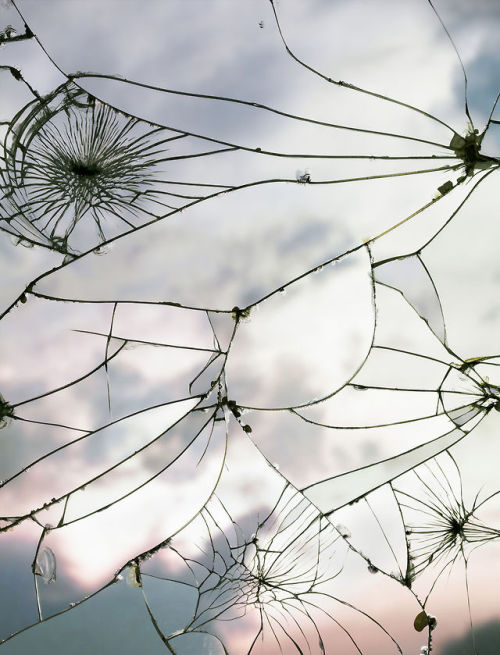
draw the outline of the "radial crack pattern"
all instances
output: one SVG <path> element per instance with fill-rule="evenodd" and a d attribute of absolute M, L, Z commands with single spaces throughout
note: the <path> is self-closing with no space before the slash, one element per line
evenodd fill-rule
<path fill-rule="evenodd" d="M 212 0 L 195 15 L 189 3 L 125 3 L 115 23 L 103 22 L 109 52 L 92 72 L 68 67 L 81 56 L 79 43 L 62 45 L 37 9 L 24 2 L 3 2 L 0 29 L 2 100 L 0 123 L 0 251 L 5 262 L 0 314 L 0 341 L 6 345 L 0 368 L 0 533 L 10 589 L 0 586 L 0 643 L 19 652 L 44 652 L 51 639 L 98 652 L 156 652 L 158 646 L 175 655 L 217 655 L 446 653 L 446 638 L 466 632 L 468 654 L 490 655 L 476 638 L 477 625 L 491 618 L 500 541 L 497 425 L 500 408 L 498 278 L 494 180 L 498 180 L 498 88 L 478 89 L 477 62 L 464 45 L 465 28 L 487 38 L 499 17 L 485 6 L 477 16 L 448 3 L 423 0 L 399 13 L 380 0 L 355 15 L 334 3 L 313 9 L 264 0 L 236 9 Z M 111 74 L 107 62 L 124 48 L 120 66 L 129 71 L 130 24 L 141 38 L 140 12 L 160 67 L 143 61 L 144 76 Z M 433 33 L 433 66 L 444 76 L 438 91 L 425 66 Z M 116 643 L 129 616 L 130 643 Z M 357 55 L 352 34 L 365 34 L 358 47 L 374 56 Z M 454 66 L 462 86 L 445 89 Z"/>

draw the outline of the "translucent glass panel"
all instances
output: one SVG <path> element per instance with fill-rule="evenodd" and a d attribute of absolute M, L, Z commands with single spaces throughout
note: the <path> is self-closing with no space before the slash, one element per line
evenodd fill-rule
<path fill-rule="evenodd" d="M 208 0 L 4 1 L 0 5 L 0 349 L 0 640 L 7 653 L 86 652 L 167 652 L 185 655 L 359 654 L 486 655 L 499 651 L 497 581 L 499 539 L 497 413 L 500 409 L 497 198 L 499 155 L 498 8 L 486 2 L 467 5 L 449 0 L 356 0 L 348 3 Z"/>

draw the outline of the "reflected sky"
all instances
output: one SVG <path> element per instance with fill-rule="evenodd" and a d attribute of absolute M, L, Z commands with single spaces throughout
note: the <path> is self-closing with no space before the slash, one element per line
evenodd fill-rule
<path fill-rule="evenodd" d="M 233 3 L 229 0 L 106 0 L 19 0 L 0 4 L 0 30 L 11 24 L 21 36 L 26 22 L 37 38 L 13 40 L 0 46 L 2 173 L 0 252 L 2 257 L 0 390 L 7 425 L 0 432 L 1 555 L 10 572 L 1 594 L 0 639 L 42 618 L 64 612 L 4 643 L 14 653 L 47 652 L 64 638 L 73 651 L 132 652 L 174 648 L 183 655 L 224 652 L 273 654 L 297 627 L 303 606 L 283 607 L 263 623 L 249 621 L 211 622 L 203 635 L 189 621 L 190 599 L 179 600 L 174 622 L 154 626 L 151 616 L 174 604 L 175 589 L 129 584 L 135 565 L 171 575 L 168 557 L 175 547 L 187 559 L 222 542 L 234 525 L 257 526 L 287 482 L 304 494 L 309 512 L 322 512 L 338 546 L 333 560 L 340 570 L 306 636 L 300 630 L 287 644 L 317 652 L 367 653 L 417 653 L 420 647 L 448 655 L 473 622 L 477 655 L 489 655 L 487 633 L 494 641 L 500 517 L 496 471 L 499 388 L 498 223 L 495 219 L 499 109 L 490 115 L 499 87 L 497 40 L 500 12 L 495 3 L 435 2 L 408 0 Z M 445 506 L 458 507 L 458 525 L 445 521 L 460 555 L 452 562 L 428 555 L 429 516 Z M 35 571 L 37 555 L 47 547 L 57 561 L 57 581 L 47 585 Z M 216 497 L 232 509 L 217 525 L 218 541 L 206 535 L 207 515 Z M 412 621 L 423 608 L 439 622 L 417 634 Z M 461 63 L 438 16 L 453 37 L 467 74 L 467 106 Z M 474 131 L 489 125 L 479 155 Z M 103 141 L 120 151 L 112 168 Z M 444 473 L 449 456 L 459 471 Z M 286 566 L 301 576 L 293 555 Z M 281 585 L 290 593 L 288 572 Z"/>

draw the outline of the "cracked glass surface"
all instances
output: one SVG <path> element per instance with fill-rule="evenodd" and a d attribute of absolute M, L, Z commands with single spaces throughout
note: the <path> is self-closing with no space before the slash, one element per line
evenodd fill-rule
<path fill-rule="evenodd" d="M 0 6 L 0 181 L 0 246 L 3 282 L 0 297 L 0 551 L 6 575 L 0 583 L 0 642 L 7 653 L 48 652 L 64 639 L 72 652 L 167 652 L 179 654 L 363 653 L 448 654 L 453 647 L 478 655 L 495 653 L 500 642 L 482 636 L 500 625 L 495 599 L 500 537 L 496 436 L 500 403 L 496 191 L 498 175 L 498 58 L 495 41 L 500 15 L 495 5 L 423 0 L 304 4 L 263 0 L 244 6 L 224 1 L 67 3 L 18 0 Z"/>

